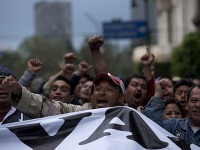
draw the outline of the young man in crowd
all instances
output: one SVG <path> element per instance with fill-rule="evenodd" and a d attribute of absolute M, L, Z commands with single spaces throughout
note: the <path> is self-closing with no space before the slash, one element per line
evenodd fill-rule
<path fill-rule="evenodd" d="M 179 81 L 178 80 L 174 86 L 173 95 L 175 100 L 181 104 L 183 108 L 184 112 L 183 113 L 183 117 L 186 117 L 187 115 L 186 105 L 187 101 L 187 94 L 190 88 L 195 85 L 191 79 L 187 78 L 181 78 Z"/>
<path fill-rule="evenodd" d="M 74 91 L 73 87 L 70 81 L 66 78 L 62 76 L 58 76 L 53 82 L 50 87 L 50 91 L 49 98 L 52 100 L 60 101 L 64 103 L 68 103 L 70 102 L 70 98 Z"/>

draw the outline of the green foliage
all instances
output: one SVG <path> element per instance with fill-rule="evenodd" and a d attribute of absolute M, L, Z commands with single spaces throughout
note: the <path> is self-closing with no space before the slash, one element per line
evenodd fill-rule
<path fill-rule="evenodd" d="M 41 74 L 45 77 L 48 77 L 56 73 L 60 70 L 59 65 L 61 63 L 64 61 L 65 48 L 64 44 L 58 41 L 48 40 L 42 38 L 37 36 L 35 36 L 25 40 L 21 45 L 19 49 L 19 52 L 23 58 L 26 62 L 31 58 L 35 58 L 39 59 L 43 61 L 43 66 L 44 66 L 40 73 Z"/>
<path fill-rule="evenodd" d="M 23 73 L 26 67 L 26 65 L 24 65 L 24 62 L 19 54 L 20 53 L 13 51 L 15 52 L 7 52 L 2 54 L 0 58 L 1 65 L 3 65 L 9 68 L 10 70 L 11 68 L 11 70 L 17 79 L 19 79 Z"/>
<path fill-rule="evenodd" d="M 19 47 L 17 51 L 5 53 L 0 57 L 0 63 L 10 68 L 18 79 L 22 76 L 27 66 L 27 61 L 32 58 L 40 59 L 43 63 L 43 69 L 39 73 L 40 76 L 47 78 L 60 71 L 60 64 L 64 64 L 64 55 L 68 52 L 74 52 L 77 57 L 76 64 L 77 64 L 81 61 L 86 60 L 89 64 L 93 64 L 92 63 L 91 53 L 88 44 L 88 36 L 84 41 L 80 49 L 81 50 L 74 51 L 72 46 L 69 41 L 65 42 L 52 40 L 47 40 L 41 37 L 37 36 L 33 36 L 24 40 Z M 120 76 L 124 78 L 131 76 L 134 72 L 133 68 L 133 64 L 131 60 L 132 53 L 132 49 L 128 47 L 120 51 L 119 48 L 106 41 L 105 41 L 103 46 L 101 48 L 101 52 L 106 62 L 107 66 L 109 72 L 117 76 Z M 89 74 L 94 75 L 93 68 Z M 66 51 L 66 49 L 69 50 L 70 51 Z"/>
<path fill-rule="evenodd" d="M 182 43 L 173 49 L 171 65 L 171 74 L 173 75 L 177 75 L 182 76 L 190 74 L 195 74 L 196 76 L 200 76 L 200 71 L 199 73 L 200 67 L 200 33 L 190 33 L 186 35 L 185 36 L 182 42 Z"/>

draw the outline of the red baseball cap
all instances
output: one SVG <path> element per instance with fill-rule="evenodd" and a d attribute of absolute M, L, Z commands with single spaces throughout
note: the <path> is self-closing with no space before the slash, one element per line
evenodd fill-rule
<path fill-rule="evenodd" d="M 115 85 L 119 86 L 123 94 L 125 93 L 125 88 L 123 82 L 118 78 L 114 76 L 109 73 L 106 73 L 103 72 L 96 74 L 93 79 L 94 84 L 98 83 L 96 82 L 103 79 L 108 79 L 112 81 Z"/>

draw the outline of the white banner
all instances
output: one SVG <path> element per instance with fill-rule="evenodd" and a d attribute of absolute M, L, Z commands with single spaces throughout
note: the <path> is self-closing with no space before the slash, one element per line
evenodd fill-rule
<path fill-rule="evenodd" d="M 189 149 L 196 150 L 200 148 L 192 144 L 185 144 L 183 149 L 179 147 L 171 140 L 174 136 L 140 113 L 129 107 L 114 107 L 108 108 L 96 109 L 59 115 L 41 118 L 20 122 L 3 125 L 0 126 L 0 150 L 32 150 L 30 149 L 39 150 L 78 150 L 135 150 L 133 149 L 142 150 L 151 149 L 174 150 Z"/>

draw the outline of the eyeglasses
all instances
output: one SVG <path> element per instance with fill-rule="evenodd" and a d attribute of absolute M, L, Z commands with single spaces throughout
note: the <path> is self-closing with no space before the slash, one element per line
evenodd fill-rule
<path fill-rule="evenodd" d="M 167 111 L 169 112 L 165 112 L 162 114 L 169 116 L 173 114 L 176 115 L 181 115 L 181 112 L 177 111 Z"/>

